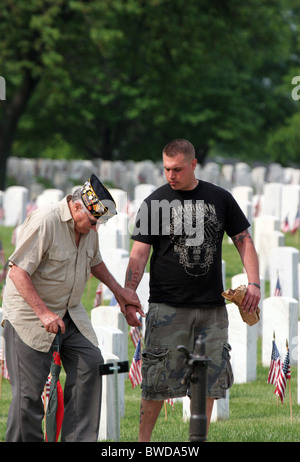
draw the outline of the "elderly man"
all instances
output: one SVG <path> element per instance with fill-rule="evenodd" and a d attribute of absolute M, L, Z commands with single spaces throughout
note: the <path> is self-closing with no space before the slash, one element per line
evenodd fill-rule
<path fill-rule="evenodd" d="M 66 372 L 66 380 L 64 392 L 64 417 L 61 436 L 61 441 L 97 441 L 101 406 L 101 377 L 99 373 L 99 366 L 103 360 L 89 317 L 80 300 L 90 273 L 107 285 L 114 294 L 123 314 L 126 315 L 126 304 L 133 304 L 138 312 L 142 313 L 138 298 L 133 290 L 122 288 L 108 271 L 101 257 L 98 240 L 97 226 L 116 214 L 115 202 L 110 194 L 94 174 L 89 180 L 71 196 L 67 196 L 59 203 L 38 209 L 26 219 L 20 232 L 16 249 L 10 258 L 10 270 L 8 274 L 3 303 L 4 321 L 4 331 L 7 365 L 11 381 L 12 397 L 7 424 L 6 441 L 15 442 L 34 442 L 43 441 L 42 422 L 44 412 L 41 399 L 41 395 L 50 369 L 54 338 L 60 327 L 61 333 L 61 344 L 60 349 L 63 366 Z M 127 319 L 128 324 L 137 325 L 137 316 L 128 314 Z"/>

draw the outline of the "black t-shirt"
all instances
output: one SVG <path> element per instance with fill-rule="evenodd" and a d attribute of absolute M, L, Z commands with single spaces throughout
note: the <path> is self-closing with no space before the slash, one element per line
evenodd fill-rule
<path fill-rule="evenodd" d="M 149 302 L 166 303 L 173 306 L 194 307 L 208 307 L 214 305 L 224 305 L 222 276 L 222 243 L 224 231 L 231 237 L 248 228 L 250 224 L 230 192 L 213 184 L 200 180 L 197 187 L 191 191 L 175 191 L 167 184 L 159 188 L 146 198 L 142 204 L 136 218 L 132 239 L 152 245 L 153 249 L 150 264 L 150 293 Z"/>

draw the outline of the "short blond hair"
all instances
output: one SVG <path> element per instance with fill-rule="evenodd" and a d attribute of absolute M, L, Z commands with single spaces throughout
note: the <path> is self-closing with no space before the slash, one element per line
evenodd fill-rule
<path fill-rule="evenodd" d="M 181 153 L 192 158 L 195 158 L 195 149 L 192 143 L 187 140 L 183 139 L 175 139 L 171 141 L 164 147 L 163 151 L 163 155 L 164 154 L 169 157 L 173 157 L 180 153 Z"/>

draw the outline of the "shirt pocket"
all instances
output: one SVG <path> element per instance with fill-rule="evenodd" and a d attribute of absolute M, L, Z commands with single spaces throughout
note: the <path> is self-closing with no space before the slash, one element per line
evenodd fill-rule
<path fill-rule="evenodd" d="M 86 281 L 90 278 L 91 274 L 91 263 L 94 256 L 94 253 L 92 249 L 87 249 L 86 254 L 87 255 L 86 262 Z"/>
<path fill-rule="evenodd" d="M 43 279 L 61 282 L 65 281 L 66 277 L 69 257 L 69 253 L 64 250 L 57 250 L 53 251 L 49 251 L 47 261 L 41 273 L 41 276 Z"/>

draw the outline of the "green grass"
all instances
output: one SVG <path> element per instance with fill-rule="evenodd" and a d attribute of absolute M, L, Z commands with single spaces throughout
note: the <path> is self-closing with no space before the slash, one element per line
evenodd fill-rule
<path fill-rule="evenodd" d="M 207 442 L 295 442 L 300 441 L 300 408 L 297 403 L 297 367 L 291 367 L 292 377 L 290 383 L 291 387 L 293 422 L 291 422 L 289 399 L 289 387 L 287 387 L 284 403 L 278 402 L 274 390 L 274 386 L 267 384 L 268 368 L 261 366 L 261 340 L 259 340 L 257 358 L 257 377 L 255 381 L 247 384 L 234 384 L 230 391 L 230 415 L 229 420 L 216 422 L 211 424 Z M 166 404 L 167 416 L 163 407 L 152 436 L 152 442 L 189 442 L 189 424 L 182 421 L 182 406 L 181 402 L 175 402 L 173 411 L 170 405 Z M 125 417 L 121 419 L 120 442 L 137 442 L 138 433 L 140 400 L 140 387 L 133 388 L 128 378 L 125 384 Z M 230 287 L 231 277 L 243 270 L 236 249 L 232 244 L 228 244 L 225 237 L 223 248 L 223 258 L 226 262 L 226 287 Z M 2 384 L 2 393 L 0 403 L 0 443 L 5 440 L 6 421 L 11 397 L 10 386 L 7 380 L 3 379 Z M 83 303 L 89 312 L 93 307 L 93 302 L 97 285 L 97 281 L 93 277 L 88 283 L 83 298 Z M 11 238 L 12 229 L 0 227 L 0 238 L 3 243 L 6 255 L 9 256 L 13 249 Z M 286 235 L 286 246 L 291 246 L 300 249 L 299 236 Z M 134 349 L 130 338 L 128 335 L 129 355 L 129 362 L 133 358 Z"/>

